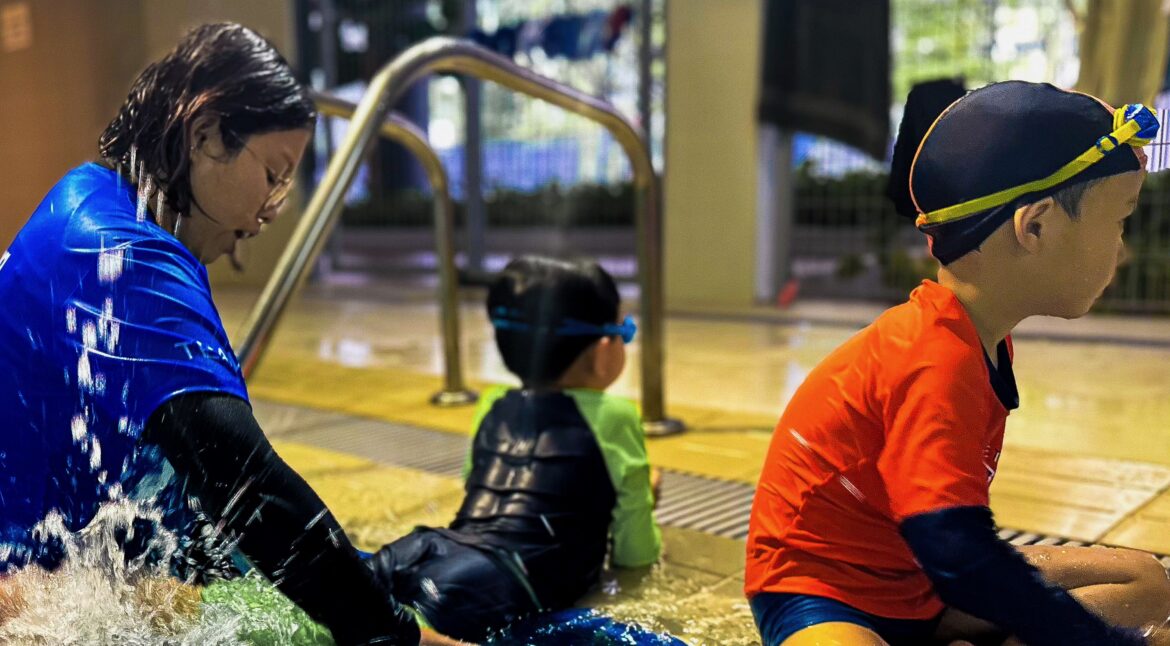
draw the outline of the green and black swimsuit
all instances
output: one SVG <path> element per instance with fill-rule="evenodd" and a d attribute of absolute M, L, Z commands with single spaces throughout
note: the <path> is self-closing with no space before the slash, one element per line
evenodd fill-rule
<path fill-rule="evenodd" d="M 373 561 L 380 578 L 392 587 L 395 598 L 413 606 L 440 632 L 472 641 L 526 613 L 569 607 L 597 582 L 608 550 L 613 566 L 636 567 L 656 563 L 661 551 L 661 536 L 653 516 L 653 497 L 640 417 L 632 402 L 591 390 L 538 391 L 498 388 L 485 393 L 476 414 L 475 431 L 465 468 L 466 496 L 450 528 L 422 528 L 380 550 Z"/>

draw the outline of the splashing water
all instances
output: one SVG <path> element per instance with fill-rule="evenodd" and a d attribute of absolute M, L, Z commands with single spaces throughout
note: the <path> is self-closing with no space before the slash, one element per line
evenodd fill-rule
<path fill-rule="evenodd" d="M 716 579 L 706 580 L 699 573 L 686 571 L 667 564 L 658 564 L 646 572 L 627 570 L 612 570 L 604 573 L 600 593 L 586 599 L 597 611 L 618 621 L 642 627 L 648 630 L 679 636 L 691 646 L 759 646 L 760 639 L 748 604 L 739 593 L 743 582 Z"/>
<path fill-rule="evenodd" d="M 167 557 L 178 547 L 174 534 L 161 529 L 161 513 L 144 505 L 123 500 L 102 505 L 90 524 L 79 532 L 69 532 L 60 513 L 52 511 L 33 531 L 43 541 L 58 541 L 65 556 L 58 568 L 50 573 L 32 565 L 0 581 L 0 643 L 62 646 L 105 644 L 140 646 L 167 644 L 177 646 L 213 645 L 232 646 L 245 643 L 237 637 L 241 618 L 223 606 L 203 606 L 198 588 L 185 585 L 168 575 Z"/>

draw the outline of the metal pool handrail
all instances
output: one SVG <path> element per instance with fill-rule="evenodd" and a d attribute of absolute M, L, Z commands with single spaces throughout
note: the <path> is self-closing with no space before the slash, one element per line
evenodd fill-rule
<path fill-rule="evenodd" d="M 392 112 L 382 123 L 378 133 L 383 137 L 400 143 L 420 161 L 432 188 L 434 203 L 434 225 L 439 282 L 440 324 L 444 356 L 444 388 L 432 397 L 431 402 L 440 406 L 452 406 L 470 403 L 476 401 L 476 393 L 467 388 L 463 376 L 461 355 L 457 271 L 454 255 L 454 236 L 455 218 L 448 177 L 437 153 L 430 145 L 424 132 L 417 126 L 400 115 Z M 311 92 L 311 97 L 322 115 L 351 119 L 356 110 L 355 104 L 324 93 Z M 246 375 L 255 364 L 244 363 Z"/>
<path fill-rule="evenodd" d="M 647 145 L 637 128 L 606 102 L 539 75 L 466 40 L 438 37 L 419 43 L 401 54 L 376 74 L 354 113 L 350 129 L 330 162 L 319 188 L 315 191 L 270 280 L 245 324 L 245 335 L 240 354 L 242 363 L 250 370 L 258 360 L 293 292 L 307 275 L 341 209 L 344 196 L 381 123 L 407 87 L 429 73 L 444 72 L 474 76 L 545 101 L 592 120 L 610 131 L 630 159 L 635 187 L 642 332 L 641 350 L 643 415 L 647 434 L 658 435 L 684 430 L 681 422 L 665 416 L 663 372 L 663 271 L 660 193 Z"/>

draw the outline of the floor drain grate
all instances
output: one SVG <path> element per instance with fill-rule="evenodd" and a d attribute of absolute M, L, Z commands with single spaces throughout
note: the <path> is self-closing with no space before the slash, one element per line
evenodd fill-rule
<path fill-rule="evenodd" d="M 330 413 L 326 416 L 319 410 L 266 402 L 256 402 L 257 414 L 264 429 L 266 418 L 283 421 L 278 439 L 294 441 L 362 457 L 388 465 L 417 469 L 442 476 L 459 477 L 466 457 L 467 440 L 465 436 L 400 424 Z M 663 525 L 694 530 L 738 540 L 746 539 L 754 489 L 753 485 L 665 470 L 662 485 L 662 500 L 655 515 Z M 1084 546 L 1088 543 L 1057 537 L 1002 528 L 999 536 L 1015 545 L 1055 545 Z M 295 422 L 301 412 L 313 422 L 300 428 Z M 1170 569 L 1170 556 L 1160 556 L 1162 563 Z"/>

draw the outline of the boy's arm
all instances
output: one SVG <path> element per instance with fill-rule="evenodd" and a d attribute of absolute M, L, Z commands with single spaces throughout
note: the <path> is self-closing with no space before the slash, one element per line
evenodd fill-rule
<path fill-rule="evenodd" d="M 639 413 L 631 402 L 599 393 L 593 397 L 575 396 L 579 407 L 594 431 L 617 497 L 611 523 L 611 533 L 613 538 L 612 563 L 619 567 L 639 567 L 653 564 L 660 558 L 662 546 L 661 534 L 653 514 L 655 502 L 651 484 L 652 470 L 648 461 Z"/>
<path fill-rule="evenodd" d="M 998 538 L 990 510 L 988 491 L 993 465 L 985 463 L 991 412 L 986 409 L 985 376 L 958 371 L 946 361 L 927 360 L 914 368 L 891 390 L 885 413 L 886 441 L 877 465 L 887 491 L 891 512 L 913 554 L 943 601 L 950 606 L 993 623 L 1032 646 L 1144 645 L 1142 637 L 1110 626 L 1077 603 L 1068 593 L 1047 583 L 1012 547 Z"/>
<path fill-rule="evenodd" d="M 940 597 L 948 606 L 991 622 L 1030 646 L 1074 646 L 1143 645 L 1147 643 L 1139 632 L 1111 626 L 1082 606 L 1066 591 L 1049 583 L 1012 547 L 997 536 L 991 510 L 985 507 L 955 507 L 908 517 L 901 524 L 901 533 Z"/>

